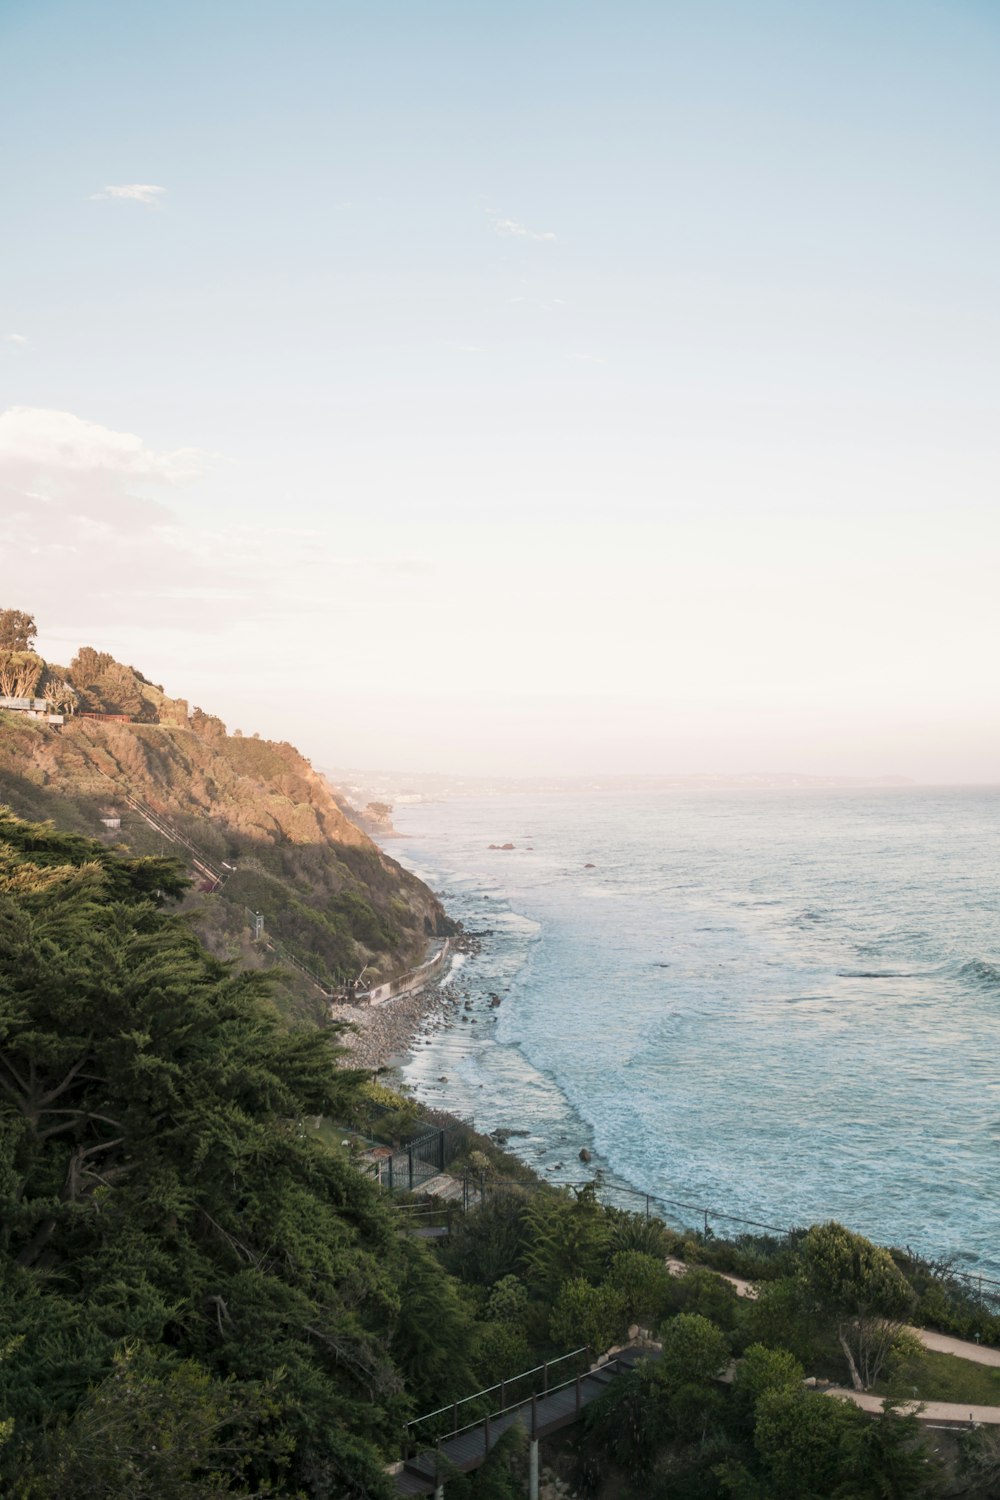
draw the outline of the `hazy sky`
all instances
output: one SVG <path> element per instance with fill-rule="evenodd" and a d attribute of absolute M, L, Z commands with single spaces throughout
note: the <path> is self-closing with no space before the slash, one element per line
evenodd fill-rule
<path fill-rule="evenodd" d="M 1000 9 L 994 0 L 687 0 L 453 0 L 126 0 L 0 0 L 0 511 L 0 603 L 34 610 L 47 655 L 64 661 L 81 642 L 109 649 L 236 726 L 294 740 L 321 764 L 456 770 L 897 772 L 925 779 L 1000 780 L 998 506 L 1000 277 Z"/>

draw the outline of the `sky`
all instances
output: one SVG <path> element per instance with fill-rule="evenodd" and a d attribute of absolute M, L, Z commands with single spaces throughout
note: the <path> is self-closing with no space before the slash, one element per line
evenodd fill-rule
<path fill-rule="evenodd" d="M 785 771 L 975 782 L 1000 780 L 998 506 L 1000 291 L 1000 10 L 992 0 L 604 0 L 170 0 L 0 0 L 0 605 L 33 611 L 43 654 L 64 664 L 81 643 L 108 650 L 243 731 L 292 740 L 318 764 L 484 774 Z"/>

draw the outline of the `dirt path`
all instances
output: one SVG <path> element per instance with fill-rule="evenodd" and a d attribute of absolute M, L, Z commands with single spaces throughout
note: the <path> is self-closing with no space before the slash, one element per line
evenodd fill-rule
<path fill-rule="evenodd" d="M 915 1412 L 921 1422 L 926 1424 L 943 1423 L 967 1426 L 971 1424 L 994 1425 L 1000 1426 L 1000 1407 L 918 1400 L 906 1404 L 901 1410 Z M 832 1386 L 825 1389 L 824 1394 L 849 1400 L 861 1409 L 874 1414 L 881 1414 L 883 1406 L 883 1397 L 840 1387 Z"/>

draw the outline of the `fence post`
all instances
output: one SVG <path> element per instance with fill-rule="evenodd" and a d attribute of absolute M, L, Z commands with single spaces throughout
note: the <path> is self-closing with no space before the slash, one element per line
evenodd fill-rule
<path fill-rule="evenodd" d="M 709 1221 L 708 1210 L 704 1209 L 704 1227 L 705 1237 L 707 1238 L 709 1234 Z"/>
<path fill-rule="evenodd" d="M 537 1399 L 534 1392 L 531 1398 L 531 1426 L 530 1433 L 532 1441 L 535 1441 L 537 1434 L 537 1414 L 536 1405 Z"/>
<path fill-rule="evenodd" d="M 578 1418 L 581 1408 L 581 1378 L 579 1374 L 575 1377 L 575 1413 Z"/>
<path fill-rule="evenodd" d="M 505 1409 L 506 1403 L 506 1383 L 503 1378 L 500 1383 L 501 1411 Z"/>
<path fill-rule="evenodd" d="M 645 1216 L 648 1220 L 650 1216 L 650 1202 L 649 1195 L 648 1192 L 645 1196 Z"/>
<path fill-rule="evenodd" d="M 543 1364 L 543 1395 L 547 1396 L 548 1392 L 549 1365 L 547 1360 Z"/>
<path fill-rule="evenodd" d="M 408 1161 L 408 1172 L 409 1176 L 408 1187 L 409 1191 L 413 1191 L 413 1153 L 412 1149 L 408 1149 L 407 1153 Z"/>
<path fill-rule="evenodd" d="M 453 1433 L 458 1431 L 458 1403 L 456 1400 L 453 1404 Z"/>
<path fill-rule="evenodd" d="M 388 1184 L 390 1192 L 393 1190 L 394 1184 L 394 1171 L 393 1167 L 394 1159 L 394 1153 L 388 1157 Z"/>
<path fill-rule="evenodd" d="M 490 1418 L 487 1413 L 484 1423 L 484 1455 L 488 1456 L 490 1448 Z"/>

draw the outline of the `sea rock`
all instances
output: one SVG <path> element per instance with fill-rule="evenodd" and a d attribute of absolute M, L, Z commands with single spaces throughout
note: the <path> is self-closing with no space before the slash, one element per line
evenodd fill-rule
<path fill-rule="evenodd" d="M 638 1338 L 640 1331 L 638 1325 L 633 1324 L 628 1327 L 627 1333 L 630 1341 Z"/>
<path fill-rule="evenodd" d="M 585 869 L 595 869 L 596 865 L 592 863 L 585 863 L 583 867 Z"/>
<path fill-rule="evenodd" d="M 585 1163 L 589 1163 L 592 1158 L 592 1153 L 585 1147 L 579 1151 L 579 1160 Z"/>

